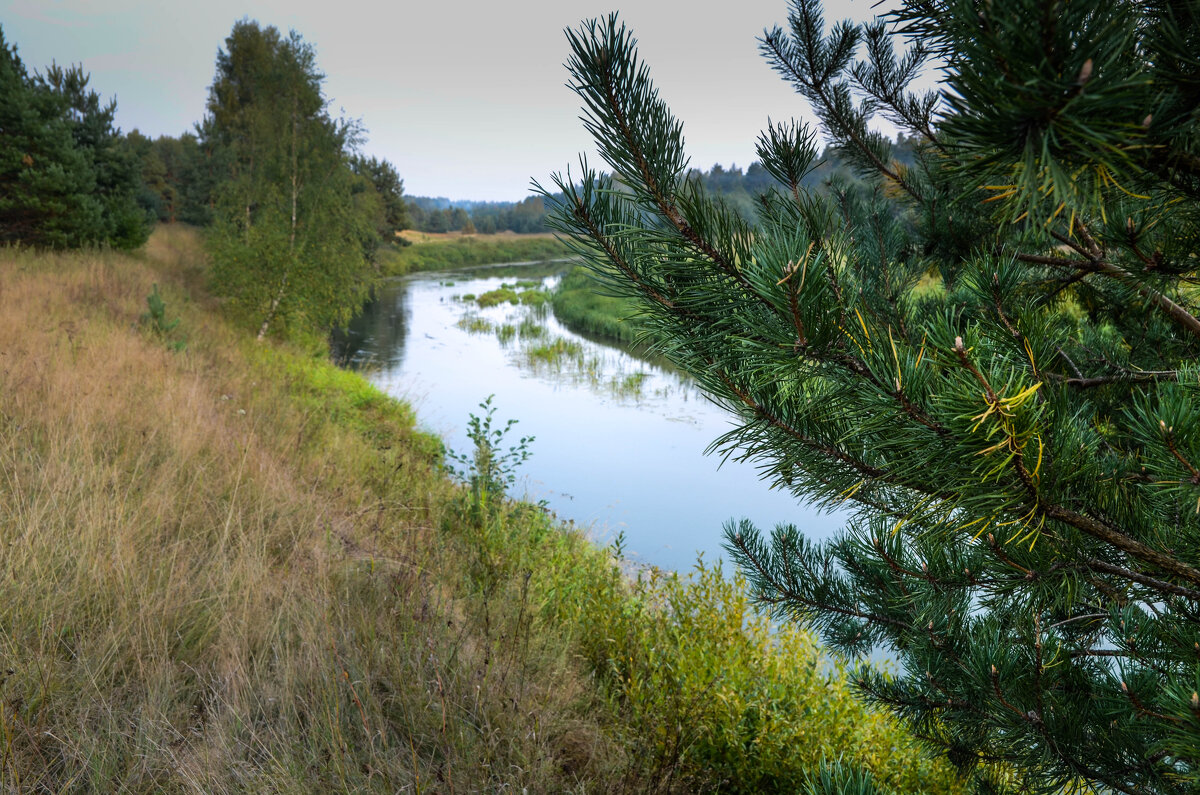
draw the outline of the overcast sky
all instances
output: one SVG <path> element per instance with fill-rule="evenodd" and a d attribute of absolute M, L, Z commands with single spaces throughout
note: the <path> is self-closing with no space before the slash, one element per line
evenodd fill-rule
<path fill-rule="evenodd" d="M 736 0 L 713 5 L 715 12 L 701 11 L 707 4 L 665 0 L 516 0 L 508 3 L 473 0 L 402 0 L 390 3 L 355 0 L 100 0 L 0 0 L 0 25 L 29 68 L 41 70 L 52 61 L 82 64 L 101 95 L 118 97 L 118 125 L 150 135 L 180 134 L 201 118 L 217 52 L 235 21 L 244 17 L 298 33 L 315 46 L 332 108 L 363 122 L 370 136 L 363 151 L 393 161 L 404 180 L 406 193 L 463 199 L 518 200 L 527 195 L 529 182 L 574 163 L 591 146 L 579 123 L 577 98 L 565 87 L 567 47 L 562 29 L 617 9 L 636 35 L 662 95 L 683 122 L 688 151 L 696 167 L 751 163 L 755 138 L 767 119 L 808 118 L 808 107 L 770 70 L 757 51 L 756 39 L 765 27 L 786 22 L 787 0 Z M 828 19 L 871 19 L 876 0 L 832 0 L 825 3 Z"/>

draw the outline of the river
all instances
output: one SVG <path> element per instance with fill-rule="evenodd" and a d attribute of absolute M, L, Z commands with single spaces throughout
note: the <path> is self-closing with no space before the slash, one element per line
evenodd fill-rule
<path fill-rule="evenodd" d="M 722 525 L 730 519 L 747 518 L 764 528 L 792 522 L 812 539 L 826 538 L 843 523 L 841 516 L 798 503 L 790 494 L 767 488 L 753 465 L 704 454 L 708 444 L 732 427 L 728 414 L 705 399 L 688 378 L 620 348 L 574 334 L 556 321 L 548 306 L 502 304 L 482 309 L 472 298 L 507 285 L 517 290 L 553 289 L 565 263 L 519 266 L 496 266 L 416 275 L 390 282 L 335 342 L 335 352 L 388 393 L 413 404 L 422 427 L 439 435 L 453 450 L 468 452 L 467 423 L 470 413 L 483 414 L 478 405 L 491 394 L 500 426 L 510 417 L 518 420 L 502 447 L 515 443 L 518 436 L 535 436 L 514 495 L 542 501 L 561 517 L 589 528 L 600 543 L 609 543 L 620 533 L 630 559 L 679 571 L 691 567 L 699 553 L 709 560 L 721 555 Z"/>

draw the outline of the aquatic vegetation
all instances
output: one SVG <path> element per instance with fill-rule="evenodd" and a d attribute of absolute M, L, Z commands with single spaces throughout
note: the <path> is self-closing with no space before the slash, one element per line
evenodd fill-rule
<path fill-rule="evenodd" d="M 493 324 L 486 319 L 474 314 L 466 314 L 457 321 L 456 326 L 472 334 L 480 334 L 489 333 L 495 328 Z"/>
<path fill-rule="evenodd" d="M 520 323 L 517 328 L 517 332 L 521 340 L 532 340 L 544 338 L 549 334 L 544 324 L 535 318 L 527 315 Z"/>
<path fill-rule="evenodd" d="M 565 360 L 582 358 L 583 348 L 580 343 L 565 338 L 559 337 L 551 341 L 529 346 L 524 351 L 525 358 L 532 364 L 540 363 L 551 364 L 561 367 Z"/>
<path fill-rule="evenodd" d="M 530 289 L 519 293 L 518 299 L 521 304 L 526 306 L 535 305 L 545 305 L 551 300 L 551 296 L 549 292 L 541 290 L 534 290 Z"/>
<path fill-rule="evenodd" d="M 649 373 L 642 371 L 621 376 L 613 377 L 611 384 L 612 391 L 616 395 L 624 397 L 640 397 L 645 383 L 649 377 Z"/>
<path fill-rule="evenodd" d="M 502 287 L 484 293 L 478 296 L 475 300 L 479 307 L 486 308 L 498 305 L 502 303 L 519 304 L 519 299 L 518 294 L 512 289 L 506 287 Z"/>

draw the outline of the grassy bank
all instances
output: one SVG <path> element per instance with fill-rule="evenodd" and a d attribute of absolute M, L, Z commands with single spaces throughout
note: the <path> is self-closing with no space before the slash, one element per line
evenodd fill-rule
<path fill-rule="evenodd" d="M 485 235 L 436 235 L 424 233 L 406 233 L 409 246 L 387 246 L 381 249 L 378 258 L 386 274 L 394 276 L 415 272 L 500 263 L 535 261 L 567 257 L 572 253 L 565 245 L 551 235 L 519 235 L 507 234 Z"/>
<path fill-rule="evenodd" d="M 626 300 L 602 294 L 595 281 L 583 266 L 575 266 L 563 278 L 552 299 L 552 304 L 556 318 L 567 327 L 578 333 L 588 334 L 620 342 L 635 342 L 640 330 L 633 306 Z"/>
<path fill-rule="evenodd" d="M 532 506 L 501 500 L 486 501 L 442 476 L 438 441 L 414 429 L 412 412 L 361 379 L 299 349 L 254 343 L 227 322 L 203 289 L 204 269 L 192 231 L 163 228 L 139 255 L 0 252 L 0 625 L 0 789 L 5 791 L 256 792 L 322 791 L 493 792 L 790 791 L 821 754 L 862 761 L 898 791 L 954 792 L 947 770 L 921 757 L 909 735 L 852 701 L 841 678 L 820 662 L 811 636 L 791 629 L 775 634 L 749 611 L 737 585 L 709 567 L 681 577 L 651 571 L 628 577 L 617 557 Z M 143 315 L 155 284 L 176 327 L 161 335 Z"/>

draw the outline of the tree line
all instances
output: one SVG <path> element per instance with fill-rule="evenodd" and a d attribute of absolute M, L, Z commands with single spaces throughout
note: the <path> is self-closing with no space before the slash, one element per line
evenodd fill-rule
<path fill-rule="evenodd" d="M 50 248 L 106 245 L 130 250 L 144 243 L 155 222 L 183 222 L 206 227 L 213 289 L 263 335 L 293 327 L 324 328 L 344 322 L 360 307 L 377 277 L 375 251 L 411 224 L 401 178 L 390 162 L 361 153 L 364 131 L 358 123 L 332 115 L 312 46 L 296 32 L 286 34 L 248 19 L 237 22 L 219 51 L 203 117 L 191 132 L 152 139 L 135 130 L 123 134 L 115 125 L 116 100 L 103 101 L 80 66 L 49 66 L 43 74 L 30 71 L 0 33 L 0 242 Z"/>
<path fill-rule="evenodd" d="M 437 233 L 452 232 L 491 234 L 507 231 L 518 233 L 541 233 L 549 230 L 546 224 L 547 210 L 543 197 L 535 195 L 518 202 L 495 202 L 453 201 L 444 197 L 408 197 L 412 228 L 425 232 Z"/>

